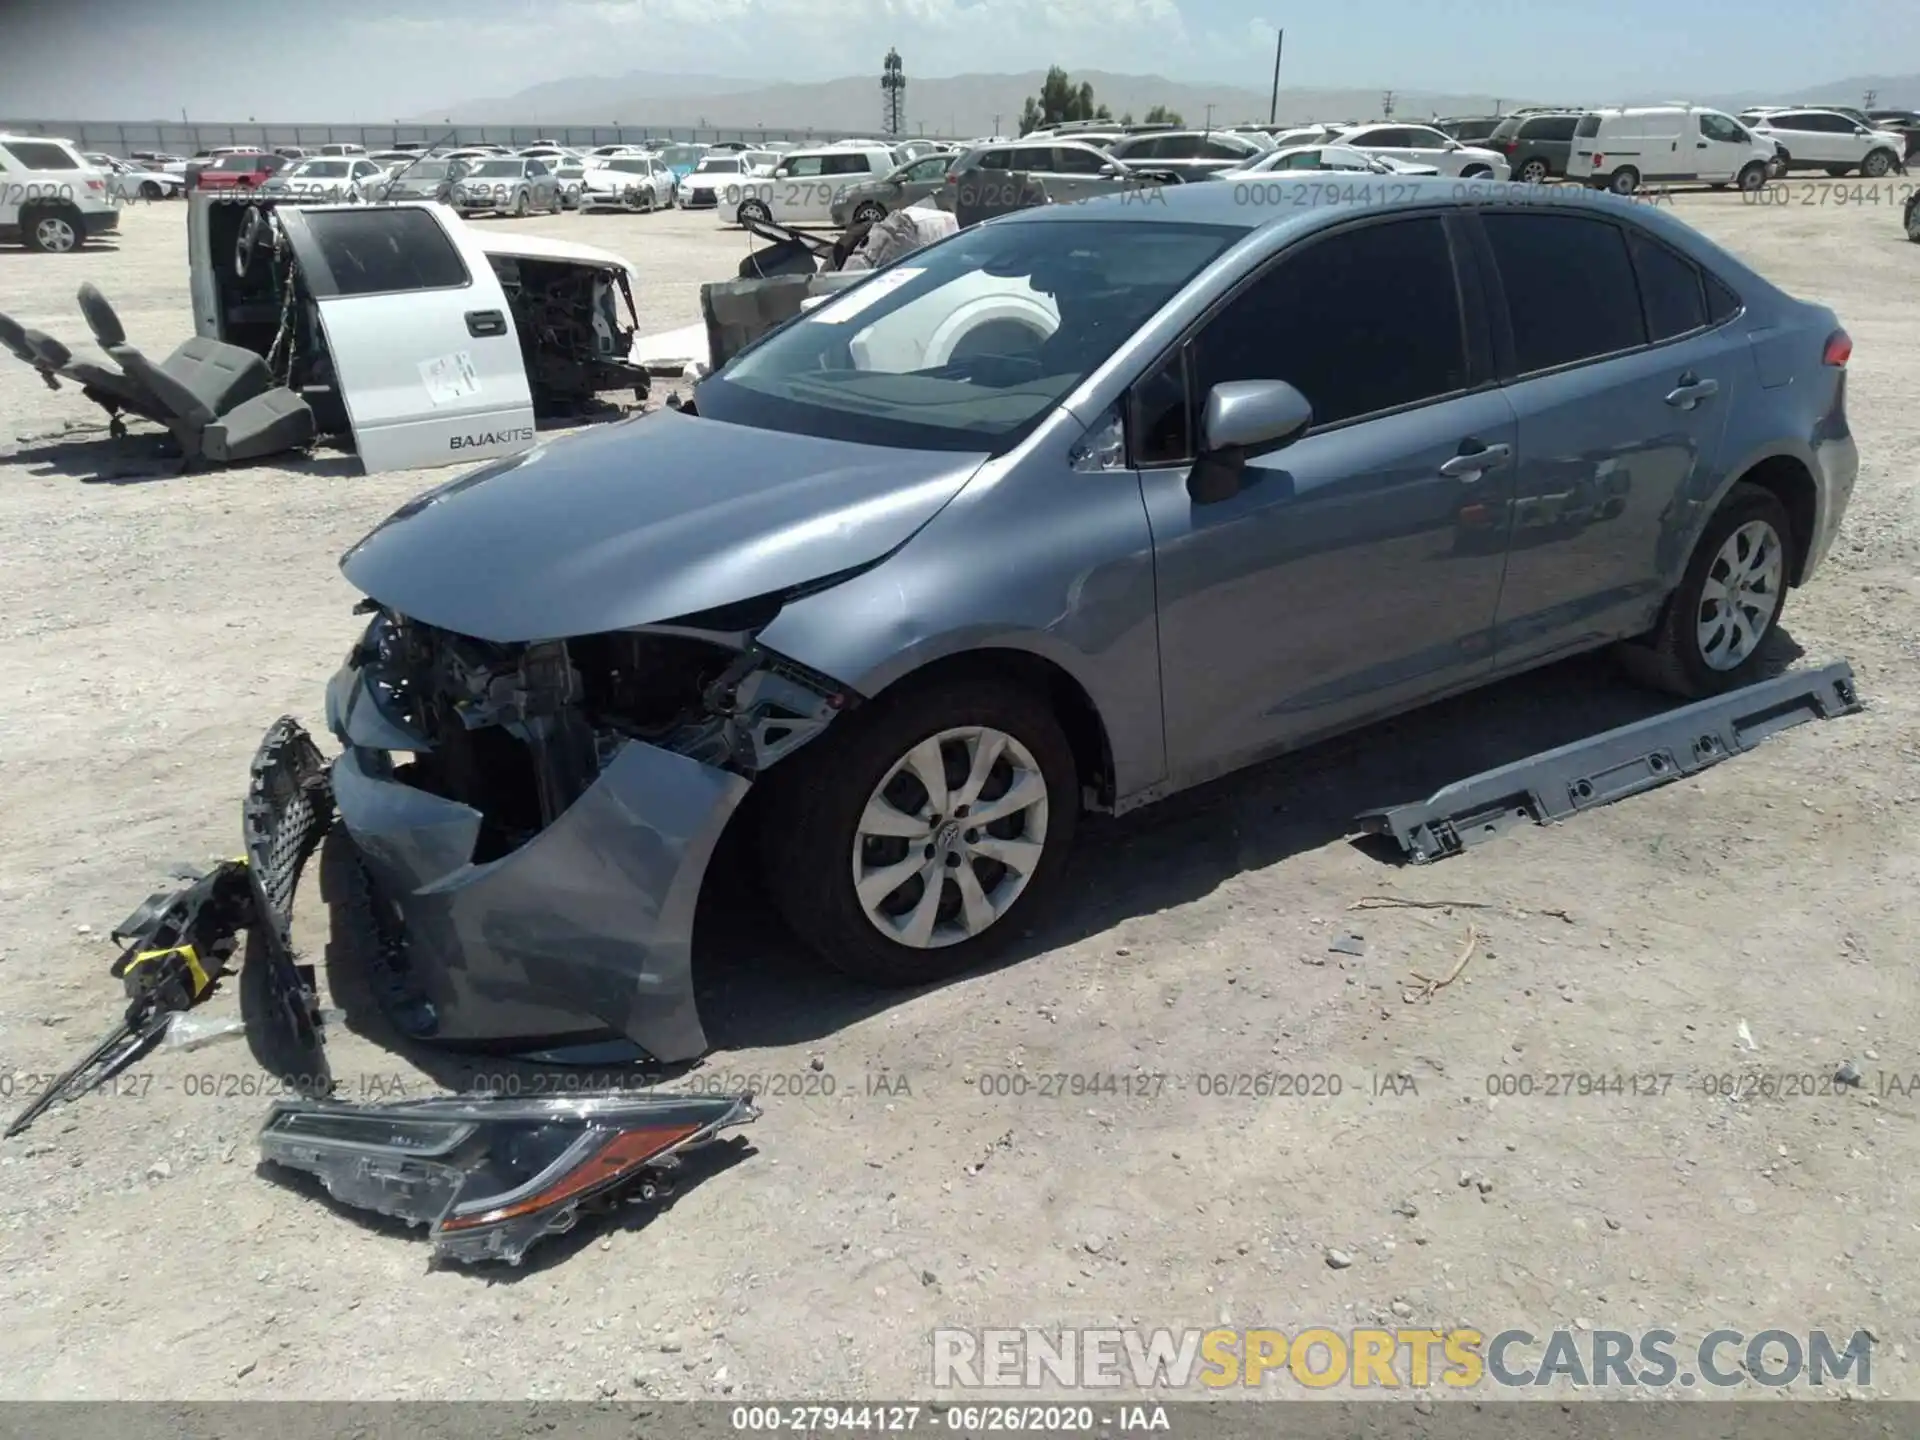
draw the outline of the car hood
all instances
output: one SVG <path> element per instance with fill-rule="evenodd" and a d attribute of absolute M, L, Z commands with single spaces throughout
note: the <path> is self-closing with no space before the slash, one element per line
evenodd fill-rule
<path fill-rule="evenodd" d="M 664 410 L 560 439 L 481 468 L 412 500 L 346 553 L 340 565 L 348 582 L 389 609 L 442 629 L 500 643 L 563 638 L 665 621 L 792 588 L 876 561 L 906 541 L 961 490 L 986 456 L 875 447 L 718 422 Z"/>

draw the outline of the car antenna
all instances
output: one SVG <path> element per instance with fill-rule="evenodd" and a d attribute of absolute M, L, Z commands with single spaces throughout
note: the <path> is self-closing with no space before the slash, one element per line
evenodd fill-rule
<path fill-rule="evenodd" d="M 403 175 L 422 159 L 427 157 L 435 150 L 457 138 L 458 131 L 457 127 L 439 140 L 433 142 L 425 149 L 419 152 L 396 172 L 390 176 L 388 181 L 382 189 L 382 194 L 390 194 L 391 190 L 398 182 Z"/>

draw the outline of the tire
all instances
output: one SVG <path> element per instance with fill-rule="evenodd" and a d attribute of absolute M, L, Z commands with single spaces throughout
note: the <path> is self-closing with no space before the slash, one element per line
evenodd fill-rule
<path fill-rule="evenodd" d="M 771 220 L 770 210 L 764 202 L 756 199 L 750 199 L 742 202 L 736 213 L 736 221 L 744 226 L 749 220 L 764 222 Z"/>
<path fill-rule="evenodd" d="M 1617 168 L 1608 177 L 1606 189 L 1617 195 L 1632 195 L 1638 190 L 1640 182 L 1639 172 L 1631 166 Z"/>
<path fill-rule="evenodd" d="M 1515 178 L 1522 183 L 1533 184 L 1544 183 L 1551 175 L 1550 167 L 1544 158 L 1536 156 L 1526 160 L 1515 174 Z"/>
<path fill-rule="evenodd" d="M 1791 171 L 1794 162 L 1790 152 L 1783 150 L 1778 152 L 1771 166 L 1776 177 L 1786 175 Z"/>
<path fill-rule="evenodd" d="M 1691 700 L 1719 694 L 1751 682 L 1761 667 L 1766 646 L 1783 613 L 1791 557 L 1796 542 L 1785 506 L 1768 490 L 1743 481 L 1735 485 L 1709 521 L 1696 546 L 1679 587 L 1669 599 L 1654 630 L 1619 649 L 1625 668 L 1639 681 Z M 1765 593 L 1773 605 L 1756 633 L 1751 628 L 1758 617 L 1749 612 L 1750 641 L 1722 658 L 1736 663 L 1713 663 L 1703 649 L 1703 640 L 1715 645 L 1707 590 L 1710 582 L 1725 574 L 1725 554 L 1738 534 L 1757 539 L 1756 525 L 1771 532 L 1772 576 Z M 1724 616 L 1727 607 L 1721 602 L 1715 612 Z"/>
<path fill-rule="evenodd" d="M 162 187 L 156 182 L 148 180 L 142 182 L 140 188 L 140 194 L 146 201 L 154 201 L 162 198 L 163 192 Z"/>
<path fill-rule="evenodd" d="M 1864 176 L 1875 179 L 1884 178 L 1896 165 L 1899 161 L 1891 152 L 1884 149 L 1876 149 L 1866 156 L 1860 168 Z"/>
<path fill-rule="evenodd" d="M 1757 192 L 1765 186 L 1770 178 L 1769 169 L 1764 163 L 1755 161 L 1743 167 L 1736 178 L 1741 191 L 1751 193 Z"/>
<path fill-rule="evenodd" d="M 511 213 L 514 218 L 523 218 L 529 213 L 530 205 L 530 199 L 528 190 L 523 189 L 517 192 Z"/>
<path fill-rule="evenodd" d="M 941 980 L 976 967 L 1014 938 L 1059 880 L 1072 841 L 1079 804 L 1079 780 L 1071 747 L 1048 702 L 1034 691 L 991 674 L 967 674 L 912 683 L 843 719 L 773 776 L 759 834 L 764 879 L 774 904 L 798 937 L 826 963 L 850 976 L 884 987 L 914 986 Z M 904 766 L 920 745 L 944 733 L 970 729 L 997 731 L 1044 786 L 1044 803 L 994 823 L 1020 827 L 1012 839 L 1040 830 L 1038 857 L 1021 885 L 1017 872 L 964 847 L 966 836 L 982 836 L 951 815 L 925 838 L 863 835 L 860 822 L 883 790 L 888 804 L 924 814 L 928 793 Z M 874 876 L 892 865 L 915 864 L 922 839 L 956 845 L 945 865 L 927 862 L 940 879 L 931 943 L 917 945 L 881 931 L 883 922 L 911 931 L 913 918 L 934 915 L 918 903 L 927 893 L 923 871 L 905 874 L 894 891 L 875 898 L 880 919 L 871 918 L 855 887 L 856 864 Z M 962 864 L 975 877 L 975 899 L 1013 887 L 998 914 L 974 930 L 965 923 L 958 869 Z M 966 780 L 968 741 L 955 738 L 938 749 L 949 786 Z M 1004 756 L 992 768 L 984 793 L 990 798 L 1015 782 Z"/>
<path fill-rule="evenodd" d="M 885 218 L 888 212 L 885 207 L 876 202 L 868 201 L 861 203 L 852 213 L 850 224 L 874 224 Z"/>
<path fill-rule="evenodd" d="M 1916 193 L 1907 200 L 1903 216 L 1903 225 L 1908 240 L 1920 245 L 1920 193 Z"/>
<path fill-rule="evenodd" d="M 553 192 L 548 211 L 549 215 L 560 215 L 564 209 L 564 200 L 561 192 L 557 187 Z"/>
<path fill-rule="evenodd" d="M 84 222 L 78 210 L 66 205 L 47 206 L 43 205 L 23 209 L 20 220 L 21 235 L 26 248 L 35 252 L 60 254 L 74 252 L 85 244 Z"/>

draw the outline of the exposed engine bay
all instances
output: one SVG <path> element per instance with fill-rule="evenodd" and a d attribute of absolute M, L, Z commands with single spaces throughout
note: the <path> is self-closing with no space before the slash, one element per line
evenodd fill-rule
<path fill-rule="evenodd" d="M 516 243 L 533 252 L 544 248 L 538 237 L 488 237 L 481 241 L 512 318 L 537 420 L 578 418 L 605 408 L 600 395 L 621 390 L 645 400 L 651 385 L 647 369 L 627 359 L 638 328 L 630 270 L 616 262 L 511 253 Z M 265 356 L 276 381 L 308 399 L 322 434 L 346 435 L 352 428 L 316 296 L 336 278 L 316 279 L 308 265 L 321 256 L 312 239 L 297 244 L 281 214 L 307 208 L 292 198 L 212 206 L 206 214 L 220 338 Z M 387 231 L 369 238 L 382 253 L 368 257 L 364 267 L 381 289 L 346 294 L 384 294 L 403 304 L 411 297 L 398 292 L 447 284 L 433 274 L 445 242 L 430 226 L 395 220 Z M 423 207 L 357 206 L 351 218 L 427 214 Z M 437 223 L 463 225 L 456 216 Z"/>
<path fill-rule="evenodd" d="M 515 851 L 557 820 L 593 784 L 625 743 L 635 740 L 750 779 L 820 733 L 854 698 L 831 680 L 753 644 L 750 632 L 664 625 L 533 644 L 502 645 L 456 635 L 379 610 L 352 660 L 384 718 L 424 744 L 391 778 L 479 811 L 482 826 L 472 861 L 480 864 Z"/>

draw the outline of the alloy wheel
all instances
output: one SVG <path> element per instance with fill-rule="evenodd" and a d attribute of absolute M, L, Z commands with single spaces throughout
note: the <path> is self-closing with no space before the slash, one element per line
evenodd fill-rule
<path fill-rule="evenodd" d="M 1528 160 L 1521 168 L 1518 177 L 1523 183 L 1536 184 L 1544 182 L 1548 177 L 1548 167 L 1543 160 L 1536 158 Z"/>
<path fill-rule="evenodd" d="M 1747 660 L 1765 636 L 1781 605 L 1784 561 L 1780 537 L 1766 520 L 1753 520 L 1739 527 L 1724 541 L 1708 570 L 1702 590 L 1696 621 L 1696 641 L 1702 659 L 1711 670 L 1728 672 Z"/>
<path fill-rule="evenodd" d="M 49 215 L 41 218 L 35 223 L 34 234 L 40 250 L 51 253 L 68 253 L 78 246 L 78 231 L 70 219 L 60 215 Z"/>
<path fill-rule="evenodd" d="M 1025 891 L 1045 852 L 1049 801 L 1046 779 L 1032 753 L 1014 737 L 989 726 L 946 729 L 920 742 L 891 766 L 870 795 L 856 827 L 851 872 L 858 900 L 869 921 L 887 938 L 914 949 L 938 948 L 971 939 L 994 925 Z"/>

